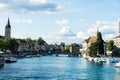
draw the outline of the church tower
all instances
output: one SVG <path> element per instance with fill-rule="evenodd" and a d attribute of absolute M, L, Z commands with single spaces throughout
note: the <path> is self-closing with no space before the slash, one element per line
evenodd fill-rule
<path fill-rule="evenodd" d="M 11 27 L 9 17 L 8 20 L 6 27 L 5 25 L 5 38 L 6 40 L 10 40 L 11 38 Z"/>

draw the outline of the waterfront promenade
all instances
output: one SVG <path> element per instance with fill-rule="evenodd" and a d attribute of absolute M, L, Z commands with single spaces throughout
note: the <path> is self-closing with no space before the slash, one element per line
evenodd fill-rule
<path fill-rule="evenodd" d="M 105 63 L 101 64 L 96 64 L 89 61 L 83 58 L 77 57 L 72 57 L 62 56 L 58 57 L 54 56 L 41 56 L 43 57 L 38 57 L 28 58 L 18 59 L 17 63 L 13 63 L 7 64 L 5 63 L 4 67 L 0 68 L 0 79 L 5 80 L 120 80 L 120 70 L 115 68 L 115 64 L 113 63 L 108 63 L 110 64 Z"/>

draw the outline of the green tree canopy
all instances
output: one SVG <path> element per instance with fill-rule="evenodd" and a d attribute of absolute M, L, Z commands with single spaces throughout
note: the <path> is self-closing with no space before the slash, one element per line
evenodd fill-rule
<path fill-rule="evenodd" d="M 0 39 L 0 48 L 4 51 L 6 51 L 9 47 L 9 42 L 6 40 L 4 40 Z"/>
<path fill-rule="evenodd" d="M 31 43 L 32 41 L 32 40 L 29 36 L 26 40 L 27 43 Z"/>
<path fill-rule="evenodd" d="M 102 38 L 101 32 L 98 32 L 97 35 L 97 53 L 100 54 L 104 54 L 104 42 Z"/>
<path fill-rule="evenodd" d="M 97 42 L 93 42 L 93 44 L 92 42 L 89 48 L 89 54 L 90 52 L 89 56 L 96 57 L 97 55 Z"/>
<path fill-rule="evenodd" d="M 39 45 L 44 44 L 47 42 L 45 41 L 44 41 L 42 37 L 39 37 L 38 40 L 37 40 Z"/>
<path fill-rule="evenodd" d="M 15 39 L 11 39 L 9 42 L 9 48 L 12 52 L 17 50 L 19 45 Z"/>
<path fill-rule="evenodd" d="M 0 39 L 0 46 L 1 50 L 3 46 L 3 41 L 4 40 Z"/>
<path fill-rule="evenodd" d="M 97 38 L 96 42 L 91 43 L 91 44 L 89 48 L 89 52 L 90 54 L 88 55 L 93 56 L 97 56 L 102 54 L 103 56 L 104 52 L 104 42 L 102 38 L 101 32 L 97 32 Z"/>
<path fill-rule="evenodd" d="M 112 51 L 114 47 L 114 41 L 112 40 L 111 39 L 108 43 L 108 51 Z"/>
<path fill-rule="evenodd" d="M 65 46 L 65 52 L 69 53 L 70 51 L 70 46 Z"/>

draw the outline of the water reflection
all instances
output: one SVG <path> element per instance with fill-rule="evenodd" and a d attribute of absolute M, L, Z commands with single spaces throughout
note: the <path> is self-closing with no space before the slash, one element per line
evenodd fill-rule
<path fill-rule="evenodd" d="M 115 68 L 116 72 L 115 80 L 120 80 L 120 68 Z"/>

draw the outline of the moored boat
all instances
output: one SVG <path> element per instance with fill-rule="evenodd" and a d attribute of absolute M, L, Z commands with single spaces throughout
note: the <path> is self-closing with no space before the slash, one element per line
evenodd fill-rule
<path fill-rule="evenodd" d="M 4 59 L 2 58 L 0 58 L 0 67 L 4 66 Z"/>
<path fill-rule="evenodd" d="M 116 69 L 117 68 L 120 68 L 120 62 L 119 62 L 115 64 Z"/>
<path fill-rule="evenodd" d="M 102 58 L 94 58 L 94 62 L 97 63 L 102 63 L 103 62 Z"/>
<path fill-rule="evenodd" d="M 5 58 L 5 62 L 8 63 L 17 62 L 17 59 L 14 57 L 7 57 L 9 58 Z"/>

